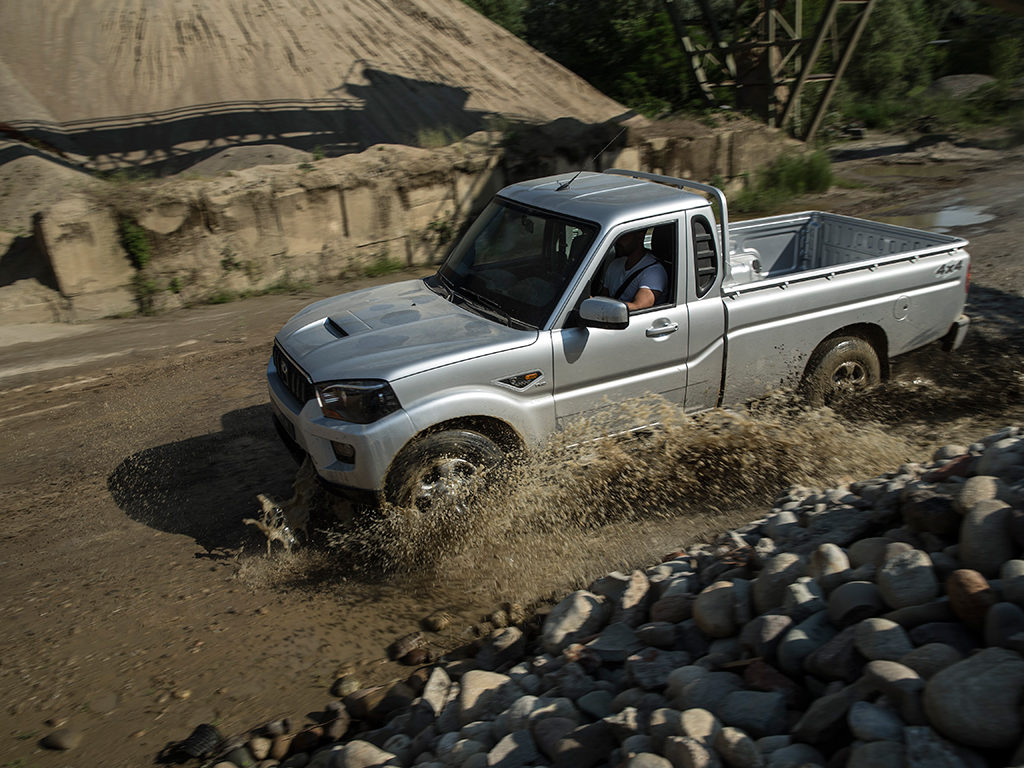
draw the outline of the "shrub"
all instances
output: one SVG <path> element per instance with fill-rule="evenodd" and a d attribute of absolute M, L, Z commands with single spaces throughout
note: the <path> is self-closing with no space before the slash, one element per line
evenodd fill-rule
<path fill-rule="evenodd" d="M 378 277 L 393 273 L 402 269 L 403 265 L 400 261 L 389 258 L 388 252 L 384 251 L 375 257 L 374 261 L 367 265 L 364 269 L 364 275 L 367 277 Z"/>
<path fill-rule="evenodd" d="M 455 233 L 451 223 L 444 220 L 433 220 L 427 225 L 427 229 L 431 236 L 431 238 L 435 245 L 439 247 L 443 246 L 450 242 L 454 237 Z"/>
<path fill-rule="evenodd" d="M 139 307 L 139 311 L 145 315 L 153 314 L 155 310 L 153 297 L 161 291 L 154 280 L 144 276 L 140 273 L 136 273 L 132 281 L 135 297 Z"/>
<path fill-rule="evenodd" d="M 145 230 L 132 219 L 127 217 L 122 217 L 119 222 L 120 240 L 133 265 L 137 270 L 142 269 L 149 263 L 151 256 L 151 246 Z"/>
<path fill-rule="evenodd" d="M 758 172 L 755 182 L 733 198 L 732 209 L 743 212 L 772 210 L 794 196 L 809 193 L 827 191 L 832 183 L 832 170 L 828 156 L 822 151 L 801 155 L 783 155 Z"/>
<path fill-rule="evenodd" d="M 427 149 L 439 149 L 460 140 L 461 136 L 455 129 L 450 126 L 439 126 L 431 128 L 421 128 L 417 130 L 415 142 L 417 146 Z"/>
<path fill-rule="evenodd" d="M 206 297 L 205 302 L 209 304 L 221 304 L 230 302 L 239 298 L 239 294 L 228 290 L 218 290 Z"/>

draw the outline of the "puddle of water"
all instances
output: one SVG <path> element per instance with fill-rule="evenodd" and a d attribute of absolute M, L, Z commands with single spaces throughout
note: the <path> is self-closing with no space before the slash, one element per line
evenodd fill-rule
<path fill-rule="evenodd" d="M 881 216 L 877 219 L 887 223 L 942 233 L 946 233 L 955 228 L 982 224 L 993 220 L 996 216 L 986 213 L 985 206 L 952 205 L 937 211 L 911 215 Z"/>
<path fill-rule="evenodd" d="M 954 178 L 961 174 L 965 166 L 957 163 L 924 163 L 915 162 L 911 163 L 879 164 L 861 166 L 851 171 L 851 175 L 879 178 L 890 178 L 897 177 L 925 179 Z"/>

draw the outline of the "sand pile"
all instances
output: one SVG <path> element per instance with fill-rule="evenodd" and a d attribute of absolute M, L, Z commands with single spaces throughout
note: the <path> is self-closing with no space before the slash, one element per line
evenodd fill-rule
<path fill-rule="evenodd" d="M 624 108 L 457 0 L 355 0 L 328 3 L 316 0 L 232 1 L 199 5 L 183 0 L 42 0 L 37 3 L 7 3 L 0 6 L 0 110 L 6 139 L 22 134 L 17 145 L 0 146 L 0 165 L 31 146 L 24 138 L 100 168 L 151 164 L 180 169 L 232 146 L 275 144 L 333 154 L 357 151 L 376 143 L 438 144 L 502 121 L 549 122 L 566 116 L 591 124 L 624 114 Z"/>

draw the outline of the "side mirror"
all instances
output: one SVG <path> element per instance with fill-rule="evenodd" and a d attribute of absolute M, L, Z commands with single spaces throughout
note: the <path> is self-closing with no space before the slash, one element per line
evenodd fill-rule
<path fill-rule="evenodd" d="M 627 329 L 629 322 L 629 315 L 627 306 L 624 302 L 606 297 L 592 297 L 584 300 L 581 304 L 579 310 L 579 317 L 583 325 L 587 327 L 615 330 Z"/>

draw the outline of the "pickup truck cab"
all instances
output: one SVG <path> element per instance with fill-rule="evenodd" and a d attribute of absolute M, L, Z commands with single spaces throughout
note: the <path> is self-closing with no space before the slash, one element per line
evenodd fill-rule
<path fill-rule="evenodd" d="M 686 180 L 628 171 L 561 175 L 510 185 L 493 198 L 432 277 L 361 290 L 317 302 L 294 316 L 277 335 L 266 376 L 280 434 L 291 446 L 310 457 L 322 481 L 356 499 L 424 508 L 464 492 L 480 472 L 512 453 L 541 445 L 556 430 L 616 401 L 654 393 L 691 412 L 748 400 L 777 388 L 801 385 L 819 402 L 838 389 L 874 385 L 888 373 L 888 359 L 941 339 L 950 350 L 960 345 L 968 324 L 963 314 L 970 264 L 964 239 L 820 212 L 803 212 L 729 225 L 726 197 L 718 188 Z M 601 283 L 617 238 L 636 230 L 668 276 L 652 307 L 632 312 Z"/>

